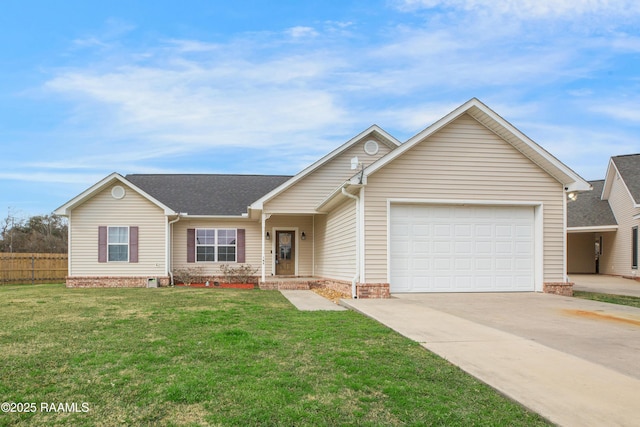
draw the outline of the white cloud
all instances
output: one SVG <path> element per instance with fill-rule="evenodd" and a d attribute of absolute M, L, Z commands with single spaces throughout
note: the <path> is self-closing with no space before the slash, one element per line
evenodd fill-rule
<path fill-rule="evenodd" d="M 637 106 L 640 105 L 640 99 L 624 100 L 615 100 L 612 99 L 600 101 L 588 107 L 590 111 L 603 114 L 609 117 L 619 121 L 633 122 L 639 124 L 640 124 L 640 111 Z"/>
<path fill-rule="evenodd" d="M 491 12 L 495 14 L 509 15 L 524 19 L 559 18 L 573 19 L 583 15 L 598 15 L 621 16 L 640 13 L 640 4 L 635 0 L 399 0 L 395 3 L 400 10 L 413 11 L 420 9 L 447 8 L 477 12 Z"/>
<path fill-rule="evenodd" d="M 331 91 L 322 89 L 322 80 L 337 64 L 320 53 L 289 53 L 259 59 L 251 55 L 232 57 L 233 46 L 214 47 L 195 41 L 172 41 L 173 46 L 152 51 L 127 65 L 102 66 L 62 70 L 45 84 L 47 90 L 72 100 L 79 106 L 70 120 L 77 122 L 92 122 L 97 135 L 112 144 L 118 140 L 137 140 L 136 147 L 128 150 L 128 157 L 140 159 L 166 156 L 172 153 L 189 152 L 207 147 L 239 146 L 269 148 L 291 143 L 290 138 L 302 134 L 313 144 L 310 136 L 341 124 L 346 115 Z M 187 59 L 183 54 L 204 51 L 212 56 Z M 316 143 L 323 144 L 323 136 L 318 133 Z"/>
<path fill-rule="evenodd" d="M 296 26 L 291 28 L 287 31 L 291 37 L 296 38 L 306 38 L 311 37 L 311 38 L 315 37 L 319 35 L 317 31 L 314 28 L 305 26 Z"/>
<path fill-rule="evenodd" d="M 184 39 L 163 39 L 154 47 L 133 49 L 116 42 L 108 46 L 113 54 L 101 61 L 85 61 L 73 67 L 56 70 L 45 86 L 48 93 L 69 101 L 73 107 L 67 126 L 61 125 L 71 160 L 61 157 L 33 163 L 55 171 L 66 163 L 123 171 L 156 170 L 153 161 L 240 147 L 261 157 L 260 164 L 269 172 L 293 172 L 375 122 L 399 137 L 411 136 L 470 98 L 478 97 L 517 126 L 540 111 L 556 109 L 554 92 L 560 83 L 590 77 L 608 61 L 611 50 L 602 48 L 617 43 L 619 51 L 632 52 L 638 40 L 619 31 L 609 38 L 567 30 L 560 36 L 528 31 L 504 18 L 499 26 L 493 18 L 436 13 L 430 20 L 377 28 L 373 38 L 363 43 L 362 35 L 371 30 L 350 22 L 325 22 L 323 27 L 296 26 L 276 32 L 241 34 L 226 42 Z M 498 11 L 520 8 L 534 16 L 544 16 L 543 8 L 553 6 L 557 17 L 563 14 L 566 1 L 554 6 L 548 2 L 508 2 L 498 6 L 482 1 L 435 1 L 412 2 L 413 7 L 453 7 L 462 11 L 483 7 Z M 580 140 L 559 132 L 568 147 L 577 148 Z M 568 92 L 589 100 L 594 93 L 577 88 Z M 581 4 L 583 13 L 604 6 Z M 559 158 L 570 155 L 561 146 Z M 235 163 L 230 171 L 239 172 L 243 169 Z M 601 110 L 609 115 L 622 114 L 613 110 Z"/>

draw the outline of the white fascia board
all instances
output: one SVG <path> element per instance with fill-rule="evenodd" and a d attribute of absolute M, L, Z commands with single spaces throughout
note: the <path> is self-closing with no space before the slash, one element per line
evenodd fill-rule
<path fill-rule="evenodd" d="M 163 210 L 166 216 L 177 215 L 178 213 L 151 196 L 118 173 L 114 172 L 69 201 L 55 210 L 54 213 L 63 216 L 68 216 L 71 210 L 95 195 L 97 192 L 101 191 L 108 186 L 117 181 L 129 187 L 154 204 Z"/>
<path fill-rule="evenodd" d="M 611 191 L 612 185 L 616 177 L 619 173 L 611 157 L 608 164 L 607 171 L 605 177 L 605 181 L 603 187 L 603 191 L 601 197 L 602 200 L 608 200 Z"/>
<path fill-rule="evenodd" d="M 598 232 L 610 232 L 618 230 L 618 225 L 609 225 L 607 226 L 595 226 L 573 227 L 567 227 L 567 233 L 577 233 Z"/>
<path fill-rule="evenodd" d="M 262 210 L 265 202 L 281 193 L 320 167 L 352 146 L 364 139 L 369 135 L 373 133 L 378 133 L 382 138 L 384 144 L 394 149 L 402 145 L 399 141 L 377 125 L 373 125 L 368 128 L 309 166 L 284 183 L 251 204 L 250 209 Z"/>

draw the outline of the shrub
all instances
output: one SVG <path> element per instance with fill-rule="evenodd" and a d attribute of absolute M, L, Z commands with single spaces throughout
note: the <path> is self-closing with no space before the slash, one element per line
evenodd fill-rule
<path fill-rule="evenodd" d="M 196 267 L 178 268 L 173 271 L 173 275 L 175 280 L 182 283 L 186 285 L 190 285 L 197 280 L 201 280 L 203 274 L 203 270 L 201 266 Z"/>
<path fill-rule="evenodd" d="M 258 270 L 257 268 L 253 268 L 250 264 L 245 264 L 235 267 L 229 264 L 223 264 L 220 268 L 222 274 L 226 283 L 251 283 L 250 281 Z"/>

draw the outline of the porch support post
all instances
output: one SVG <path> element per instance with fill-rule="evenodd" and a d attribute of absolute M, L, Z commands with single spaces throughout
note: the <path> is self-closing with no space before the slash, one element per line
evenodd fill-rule
<path fill-rule="evenodd" d="M 261 216 L 262 220 L 261 221 L 262 228 L 261 243 L 261 281 L 265 283 L 266 277 L 266 243 L 265 239 L 266 233 L 266 221 L 272 216 L 263 212 Z"/>

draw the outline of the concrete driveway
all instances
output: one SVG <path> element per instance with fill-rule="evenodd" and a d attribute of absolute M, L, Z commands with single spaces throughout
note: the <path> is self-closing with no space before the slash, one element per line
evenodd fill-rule
<path fill-rule="evenodd" d="M 609 425 L 638 425 L 640 416 L 640 309 L 540 293 L 462 293 L 458 294 L 397 294 L 388 300 L 342 300 L 345 305 L 379 321 L 436 353 L 510 397 L 557 424 L 570 426 Z"/>
<path fill-rule="evenodd" d="M 640 282 L 635 280 L 615 276 L 599 275 L 594 274 L 588 275 L 582 275 L 572 274 L 570 276 L 570 280 L 575 283 L 574 290 L 621 295 L 640 297 Z"/>

